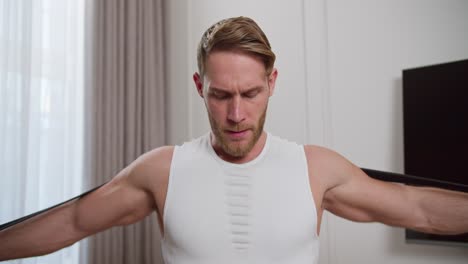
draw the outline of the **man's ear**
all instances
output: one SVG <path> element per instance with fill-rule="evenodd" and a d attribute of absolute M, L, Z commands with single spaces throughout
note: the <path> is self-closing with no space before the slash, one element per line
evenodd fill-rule
<path fill-rule="evenodd" d="M 278 72 L 276 68 L 273 68 L 272 72 L 269 76 L 268 79 L 268 83 L 270 96 L 272 96 L 274 92 L 276 81 L 278 74 Z"/>
<path fill-rule="evenodd" d="M 204 98 L 203 91 L 203 82 L 201 77 L 198 72 L 195 72 L 193 75 L 193 79 L 197 89 L 197 91 L 200 96 L 200 97 Z"/>

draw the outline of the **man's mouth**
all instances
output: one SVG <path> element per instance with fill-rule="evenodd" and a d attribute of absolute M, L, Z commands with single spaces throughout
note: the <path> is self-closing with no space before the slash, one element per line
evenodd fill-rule
<path fill-rule="evenodd" d="M 242 130 L 225 130 L 226 134 L 228 134 L 229 137 L 233 139 L 243 139 L 247 134 L 249 130 L 250 129 L 246 129 Z"/>

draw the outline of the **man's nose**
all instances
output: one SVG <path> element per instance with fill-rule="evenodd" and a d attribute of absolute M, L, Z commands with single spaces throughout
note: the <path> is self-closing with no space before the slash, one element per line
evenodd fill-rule
<path fill-rule="evenodd" d="M 228 117 L 227 115 L 228 120 L 234 123 L 239 123 L 244 120 L 244 113 L 242 105 L 242 101 L 240 97 L 241 96 L 234 96 L 231 101 L 228 107 L 229 107 L 228 112 Z"/>

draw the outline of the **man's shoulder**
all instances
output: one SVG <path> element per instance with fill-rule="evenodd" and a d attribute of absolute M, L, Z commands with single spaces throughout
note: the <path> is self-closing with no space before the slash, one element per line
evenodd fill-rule
<path fill-rule="evenodd" d="M 174 150 L 175 146 L 173 145 L 164 145 L 166 146 L 161 146 L 153 149 L 143 154 L 140 158 L 152 160 L 151 159 L 157 158 L 161 158 L 169 156 L 171 156 Z"/>
<path fill-rule="evenodd" d="M 318 145 L 303 145 L 304 150 L 307 156 L 308 160 L 324 159 L 336 156 L 337 155 L 339 155 L 334 151 L 326 147 Z"/>
<path fill-rule="evenodd" d="M 312 178 L 316 181 L 322 182 L 325 189 L 328 189 L 334 186 L 336 186 L 345 181 L 350 171 L 353 171 L 354 165 L 342 155 L 335 151 L 326 147 L 314 145 L 305 145 L 304 148 L 307 160 L 309 175 Z"/>
<path fill-rule="evenodd" d="M 317 145 L 304 145 L 304 151 L 306 155 L 307 161 L 309 167 L 309 171 L 311 170 L 315 171 L 319 171 L 323 174 L 328 174 L 333 172 L 336 167 L 345 163 L 346 159 L 338 153 L 333 150 L 329 148 Z"/>
<path fill-rule="evenodd" d="M 174 150 L 175 146 L 161 146 L 163 147 L 158 147 L 145 153 L 138 158 L 128 166 L 129 173 L 131 176 L 132 181 L 133 181 L 139 185 L 145 185 L 145 187 L 149 187 L 154 184 L 158 185 L 162 183 L 167 181 L 171 164 L 172 157 Z"/>
<path fill-rule="evenodd" d="M 140 156 L 135 162 L 135 166 L 145 167 L 149 167 L 157 170 L 170 167 L 170 165 L 175 146 L 164 146 L 158 147 L 147 152 Z"/>

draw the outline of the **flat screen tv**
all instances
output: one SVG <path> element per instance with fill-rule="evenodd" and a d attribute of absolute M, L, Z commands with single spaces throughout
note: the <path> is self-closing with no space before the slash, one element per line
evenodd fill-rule
<path fill-rule="evenodd" d="M 403 70 L 403 107 L 404 139 L 404 167 L 405 173 L 443 182 L 447 182 L 463 186 L 468 186 L 468 59 L 459 61 Z M 410 243 L 431 243 L 468 246 L 468 234 L 453 236 L 446 236 L 432 235 L 406 230 L 406 240 Z"/>

